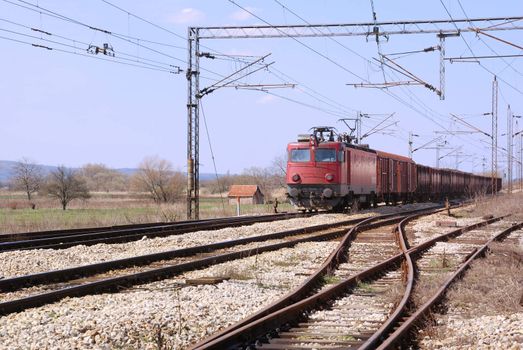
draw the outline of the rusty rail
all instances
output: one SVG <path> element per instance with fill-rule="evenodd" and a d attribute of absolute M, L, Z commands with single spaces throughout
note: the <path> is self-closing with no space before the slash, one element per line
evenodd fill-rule
<path fill-rule="evenodd" d="M 398 217 L 399 214 L 389 214 L 385 216 L 367 219 L 350 230 L 320 268 L 293 291 L 263 309 L 241 321 L 220 331 L 201 341 L 191 346 L 191 349 L 216 349 L 232 347 L 263 335 L 267 327 L 271 327 L 273 321 L 267 323 L 268 317 L 274 314 L 279 321 L 281 315 L 285 320 L 282 324 L 292 319 L 289 315 L 294 315 L 293 311 L 293 305 L 300 307 L 304 300 L 321 281 L 322 277 L 337 266 L 342 260 L 342 256 L 346 248 L 355 235 L 359 230 L 375 228 L 384 225 L 400 221 L 407 214 L 429 214 L 441 210 L 439 206 L 438 208 L 420 209 L 405 213 Z M 343 291 L 349 285 L 354 284 L 357 278 L 363 279 L 363 275 L 356 275 L 356 277 L 351 279 L 348 284 L 341 287 Z M 401 256 L 401 254 L 384 262 L 386 266 L 397 262 Z M 386 217 L 391 219 L 380 222 L 372 223 L 372 222 Z M 368 272 L 370 276 L 373 272 Z"/>
<path fill-rule="evenodd" d="M 162 237 L 180 234 L 202 230 L 217 229 L 229 227 L 234 227 L 262 222 L 267 222 L 288 219 L 298 217 L 310 216 L 312 214 L 294 213 L 283 213 L 267 215 L 211 219 L 196 221 L 186 221 L 159 225 L 155 224 L 149 225 L 135 225 L 105 229 L 82 229 L 33 232 L 29 234 L 23 234 L 19 237 L 15 234 L 8 234 L 3 237 L 6 241 L 0 242 L 0 252 L 27 249 L 63 249 L 80 244 L 85 245 L 92 245 L 102 243 L 120 243 L 138 240 L 146 236 L 150 238 L 155 237 Z"/>
<path fill-rule="evenodd" d="M 289 230 L 268 234 L 242 238 L 203 245 L 179 249 L 120 259 L 64 269 L 13 277 L 0 280 L 0 291 L 6 292 L 13 291 L 30 286 L 51 282 L 60 282 L 118 269 L 134 266 L 141 266 L 149 264 L 153 262 L 181 257 L 185 257 L 193 255 L 255 242 L 258 242 L 298 235 L 316 232 L 328 229 L 356 224 L 365 219 L 352 219 L 330 224 L 323 224 L 296 229 Z"/>
<path fill-rule="evenodd" d="M 303 242 L 327 240 L 342 236 L 347 233 L 347 228 L 335 230 L 336 226 L 344 226 L 367 220 L 365 219 L 353 219 L 338 223 L 317 225 L 313 227 L 292 230 L 261 236 L 243 238 L 238 240 L 221 242 L 209 245 L 217 249 L 232 245 L 244 244 L 250 241 L 258 241 L 270 238 L 274 239 L 294 235 L 312 233 L 319 230 L 332 230 L 327 232 L 278 243 L 232 252 L 225 253 L 168 266 L 151 269 L 146 271 L 113 277 L 60 289 L 6 302 L 0 303 L 0 315 L 21 311 L 28 308 L 40 306 L 68 297 L 77 297 L 101 292 L 118 290 L 122 288 L 168 278 L 174 275 L 185 272 L 232 260 L 239 259 L 266 252 L 293 246 Z M 4 290 L 16 290 L 26 285 L 74 278 L 76 273 L 91 275 L 95 273 L 96 269 L 111 270 L 117 265 L 125 261 L 129 264 L 140 261 L 143 265 L 144 258 L 149 256 L 144 256 L 101 263 L 82 267 L 17 277 L 0 281 L 0 287 Z M 168 252 L 153 254 L 158 261 L 167 253 L 180 255 L 180 251 L 185 254 L 196 251 L 206 251 L 209 246 L 201 246 Z M 60 274 L 66 273 L 66 278 Z"/>
<path fill-rule="evenodd" d="M 464 274 L 466 270 L 470 268 L 471 263 L 477 258 L 485 254 L 488 249 L 489 245 L 495 241 L 503 239 L 513 231 L 523 228 L 523 221 L 501 232 L 489 240 L 481 247 L 475 250 L 453 275 L 447 279 L 444 283 L 429 300 L 425 303 L 413 314 L 398 327 L 377 349 L 382 350 L 392 348 L 401 341 L 403 337 L 411 331 L 412 327 L 424 318 L 424 316 L 428 314 L 432 307 L 443 299 L 450 286 Z"/>
<path fill-rule="evenodd" d="M 313 309 L 318 305 L 325 304 L 337 296 L 343 294 L 349 289 L 355 287 L 359 281 L 367 280 L 389 268 L 400 263 L 404 258 L 406 252 L 402 252 L 325 290 L 294 303 L 272 311 L 268 312 L 268 310 L 274 309 L 276 304 L 281 304 L 281 300 L 260 311 L 249 318 L 256 318 L 253 316 L 260 316 L 250 323 L 243 322 L 237 327 L 230 327 L 218 333 L 214 336 L 194 345 L 191 349 L 213 349 L 234 348 L 246 344 L 251 344 L 255 339 L 259 340 L 262 339 L 274 329 L 278 329 L 287 324 L 291 323 L 304 314 Z M 501 217 L 474 224 L 448 233 L 437 237 L 406 251 L 407 254 L 416 254 L 427 249 L 437 242 L 476 228 L 487 225 L 493 222 L 501 220 Z M 390 329 L 390 325 L 385 328 L 383 333 Z M 354 232 L 359 227 L 356 227 L 350 231 Z M 380 334 L 375 338 L 379 340 Z M 339 251 L 332 254 L 338 255 Z M 351 235 L 348 233 L 345 239 Z M 369 348 L 374 347 L 369 344 Z M 403 298 L 407 300 L 408 296 Z"/>

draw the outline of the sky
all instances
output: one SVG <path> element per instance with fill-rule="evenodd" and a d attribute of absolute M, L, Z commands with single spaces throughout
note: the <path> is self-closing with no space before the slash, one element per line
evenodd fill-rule
<path fill-rule="evenodd" d="M 176 169 L 186 172 L 187 116 L 187 81 L 184 73 L 172 74 L 167 71 L 187 70 L 187 27 L 238 26 L 269 24 L 340 23 L 369 23 L 372 19 L 371 1 L 225 0 L 88 1 L 70 0 L 0 0 L 0 160 L 17 160 L 25 157 L 41 164 L 77 167 L 87 163 L 102 163 L 115 168 L 136 167 L 144 157 L 155 155 L 170 160 Z M 446 62 L 445 86 L 446 99 L 442 101 L 434 92 L 422 86 L 401 86 L 385 89 L 359 88 L 349 85 L 368 81 L 377 83 L 410 80 L 390 68 L 379 64 L 378 46 L 373 36 L 327 38 L 233 39 L 201 40 L 202 52 L 214 53 L 214 59 L 201 57 L 200 88 L 208 87 L 260 57 L 270 54 L 263 62 L 273 64 L 235 82 L 242 85 L 291 84 L 295 86 L 264 91 L 223 87 L 201 98 L 200 172 L 214 173 L 211 146 L 218 173 L 237 173 L 254 166 L 265 167 L 284 154 L 286 145 L 316 125 L 334 126 L 341 132 L 348 131 L 340 118 L 354 118 L 358 112 L 364 113 L 362 133 L 366 133 L 392 114 L 380 127 L 395 124 L 364 139 L 372 148 L 404 155 L 408 155 L 408 133 L 413 132 L 413 147 L 417 148 L 438 137 L 446 140 L 448 150 L 441 150 L 441 157 L 461 146 L 458 169 L 477 172 L 490 168 L 490 139 L 453 120 L 451 112 L 484 132 L 491 132 L 491 106 L 493 73 L 499 77 L 499 135 L 506 133 L 508 104 L 514 115 L 523 114 L 523 57 L 481 59 L 480 63 Z M 378 21 L 425 20 L 459 18 L 523 16 L 523 1 L 450 0 L 398 1 L 373 0 Z M 439 51 L 403 54 L 440 45 L 435 34 L 419 35 L 393 35 L 381 39 L 379 51 L 427 83 L 439 88 Z M 481 56 L 521 54 L 521 30 L 489 32 L 520 47 L 515 47 L 481 34 L 466 33 L 446 40 L 446 57 Z M 415 152 L 413 158 L 417 162 L 434 167 L 436 158 L 434 143 Z M 101 47 L 105 44 L 112 46 L 115 57 L 87 52 L 89 45 Z M 440 160 L 440 167 L 456 167 L 456 156 L 447 156 Z M 506 165 L 504 151 L 499 151 L 500 168 Z M 506 136 L 499 136 L 499 147 L 507 147 Z M 45 9 L 52 11 L 66 20 L 46 15 Z M 510 24 L 515 28 L 523 25 L 521 21 Z M 513 130 L 523 126 L 523 118 Z M 458 135 L 449 135 L 448 131 L 458 131 Z"/>

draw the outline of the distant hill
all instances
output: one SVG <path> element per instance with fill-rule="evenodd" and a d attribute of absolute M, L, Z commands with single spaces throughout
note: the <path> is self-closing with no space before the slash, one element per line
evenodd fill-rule
<path fill-rule="evenodd" d="M 13 168 L 17 162 L 13 161 L 0 160 L 0 182 L 5 182 L 11 178 L 13 174 Z M 134 168 L 120 168 L 114 169 L 126 175 L 131 175 L 135 173 L 138 169 Z M 207 180 L 214 179 L 216 174 L 202 173 L 200 175 L 200 180 L 204 181 Z M 44 173 L 46 174 L 56 169 L 56 166 L 44 165 L 40 165 L 42 168 Z M 220 173 L 219 176 L 223 176 Z"/>

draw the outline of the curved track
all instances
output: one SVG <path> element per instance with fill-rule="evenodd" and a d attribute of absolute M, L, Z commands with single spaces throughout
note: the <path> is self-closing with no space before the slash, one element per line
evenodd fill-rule
<path fill-rule="evenodd" d="M 245 345 L 251 345 L 258 340 L 267 340 L 267 334 L 270 337 L 292 322 L 299 323 L 297 319 L 309 310 L 312 306 L 322 302 L 326 292 L 314 293 L 323 287 L 326 281 L 332 278 L 336 280 L 337 276 L 329 277 L 339 264 L 347 259 L 346 250 L 359 235 L 362 244 L 372 238 L 374 233 L 370 230 L 397 223 L 407 216 L 416 213 L 432 213 L 440 209 L 433 208 L 412 211 L 407 213 L 390 215 L 367 219 L 357 225 L 347 233 L 337 247 L 320 268 L 295 290 L 274 303 L 234 325 L 229 327 L 198 343 L 192 347 L 197 349 L 216 348 L 233 348 Z M 381 230 L 381 238 L 389 242 L 386 244 L 393 244 L 394 240 L 386 237 L 391 235 L 390 230 Z M 400 255 L 396 254 L 394 259 L 399 261 Z M 331 292 L 333 287 L 326 290 Z M 361 233 L 368 230 L 368 234 Z M 356 284 L 355 278 L 351 280 Z M 350 257 L 352 249 L 349 249 Z"/>
<path fill-rule="evenodd" d="M 468 237 L 461 236 L 456 239 L 454 243 L 459 243 L 464 241 L 471 244 L 470 249 L 454 271 L 447 273 L 447 277 L 434 293 L 425 297 L 425 302 L 409 314 L 405 304 L 399 305 L 397 309 L 398 314 L 402 314 L 403 318 L 396 318 L 391 324 L 394 330 L 381 344 L 377 349 L 391 349 L 399 345 L 405 344 L 409 345 L 411 338 L 406 339 L 415 326 L 419 324 L 435 305 L 442 301 L 450 286 L 462 276 L 474 260 L 484 255 L 488 249 L 489 245 L 496 241 L 500 241 L 504 239 L 512 232 L 523 228 L 523 222 L 514 224 L 506 222 L 503 225 L 489 232 L 485 228 L 477 230 L 470 230 Z M 423 269 L 429 273 L 427 266 L 422 257 L 418 259 L 417 274 L 421 274 Z M 416 255 L 417 251 L 409 250 L 406 255 Z M 412 291 L 414 280 L 409 282 Z M 458 251 L 457 256 L 464 254 Z"/>
<path fill-rule="evenodd" d="M 414 219 L 420 214 L 404 219 L 401 224 L 401 234 L 397 235 L 400 253 L 394 255 L 394 249 L 390 239 L 382 240 L 388 247 L 389 253 L 379 253 L 381 262 L 377 264 L 371 263 L 369 259 L 359 260 L 352 246 L 349 250 L 349 261 L 352 255 L 353 262 L 364 263 L 359 268 L 343 271 L 343 264 L 333 276 L 338 276 L 342 281 L 291 304 L 266 313 L 254 320 L 236 327 L 232 327 L 214 336 L 195 345 L 196 349 L 214 349 L 252 347 L 267 349 L 292 349 L 333 348 L 337 347 L 371 349 L 376 348 L 397 325 L 404 315 L 411 296 L 414 280 L 414 267 L 411 256 L 425 252 L 440 241 L 444 241 L 468 232 L 475 232 L 480 228 L 501 220 L 497 218 L 481 222 L 440 235 L 413 248 L 408 249 L 404 236 L 404 226 L 408 220 Z M 372 237 L 373 234 L 362 235 L 363 224 L 359 224 L 352 232 L 360 231 L 353 243 L 355 247 L 359 237 Z M 396 296 L 386 296 L 386 291 L 394 287 L 400 289 Z M 401 279 L 407 280 L 405 288 Z"/>

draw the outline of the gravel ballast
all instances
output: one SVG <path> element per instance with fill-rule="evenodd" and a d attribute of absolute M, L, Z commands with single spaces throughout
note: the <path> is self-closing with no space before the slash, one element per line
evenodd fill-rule
<path fill-rule="evenodd" d="M 298 246 L 213 266 L 207 269 L 192 272 L 179 277 L 135 287 L 117 294 L 105 294 L 65 299 L 57 303 L 0 318 L 0 349 L 62 349 L 66 348 L 103 349 L 125 348 L 130 349 L 157 349 L 158 330 L 161 329 L 161 338 L 174 349 L 184 348 L 202 338 L 241 319 L 282 296 L 300 283 L 320 265 L 337 244 L 336 242 L 300 243 Z M 216 285 L 191 286 L 182 284 L 186 278 L 204 277 L 228 277 L 232 278 Z"/>
<path fill-rule="evenodd" d="M 315 225 L 331 223 L 371 215 L 368 213 L 350 217 L 344 214 L 329 214 L 319 215 L 307 218 L 299 218 L 282 221 L 255 224 L 247 226 L 228 228 L 212 231 L 201 231 L 166 237 L 149 239 L 145 237 L 141 240 L 122 244 L 100 244 L 89 246 L 81 245 L 59 250 L 45 249 L 16 251 L 0 253 L 0 275 L 5 278 L 46 271 L 67 268 L 130 257 L 201 245 L 244 237 L 248 237 Z"/>

